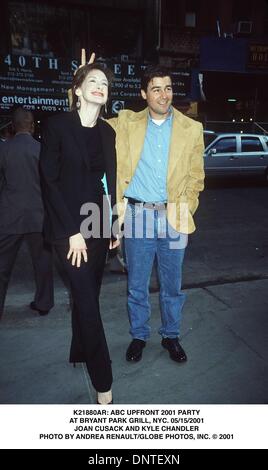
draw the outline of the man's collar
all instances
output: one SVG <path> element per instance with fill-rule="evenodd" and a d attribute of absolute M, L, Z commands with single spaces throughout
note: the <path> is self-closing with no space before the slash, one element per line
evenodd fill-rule
<path fill-rule="evenodd" d="M 170 106 L 169 112 L 167 117 L 163 119 L 158 119 L 163 121 L 165 121 L 163 122 L 169 121 L 170 125 L 171 124 L 173 116 L 173 108 L 174 107 Z M 152 122 L 154 118 L 151 117 L 150 112 L 148 107 L 148 119 L 151 123 Z"/>

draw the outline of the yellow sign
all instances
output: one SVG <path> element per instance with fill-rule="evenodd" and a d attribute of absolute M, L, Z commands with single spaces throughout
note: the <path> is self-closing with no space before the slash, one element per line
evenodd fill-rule
<path fill-rule="evenodd" d="M 248 67 L 261 68 L 267 68 L 268 66 L 268 45 L 259 45 L 253 44 L 249 46 L 249 56 Z"/>

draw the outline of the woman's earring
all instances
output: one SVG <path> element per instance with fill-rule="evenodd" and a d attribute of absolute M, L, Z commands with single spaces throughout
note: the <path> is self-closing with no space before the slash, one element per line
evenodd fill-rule
<path fill-rule="evenodd" d="M 76 103 L 76 108 L 79 109 L 80 109 L 81 105 L 81 102 L 79 98 L 78 99 Z"/>
<path fill-rule="evenodd" d="M 107 103 L 105 103 L 104 110 L 105 110 L 105 114 L 107 114 Z"/>

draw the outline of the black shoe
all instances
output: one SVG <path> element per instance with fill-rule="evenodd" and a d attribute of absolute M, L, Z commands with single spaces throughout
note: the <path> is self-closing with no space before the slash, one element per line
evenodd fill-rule
<path fill-rule="evenodd" d="M 140 361 L 142 357 L 143 348 L 146 346 L 146 342 L 142 340 L 138 339 L 133 339 L 128 348 L 126 354 L 126 359 L 127 361 L 136 362 Z"/>
<path fill-rule="evenodd" d="M 49 312 L 49 310 L 41 310 L 37 308 L 35 303 L 34 301 L 30 303 L 30 307 L 31 309 L 39 312 L 39 315 L 44 316 L 48 314 Z"/>
<path fill-rule="evenodd" d="M 187 361 L 187 357 L 185 352 L 179 343 L 178 338 L 163 338 L 161 343 L 164 348 L 168 350 L 171 359 L 175 361 L 180 363 L 185 362 Z"/>

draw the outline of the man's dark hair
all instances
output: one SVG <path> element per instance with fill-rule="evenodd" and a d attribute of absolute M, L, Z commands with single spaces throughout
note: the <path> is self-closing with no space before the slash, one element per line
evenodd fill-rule
<path fill-rule="evenodd" d="M 147 67 L 146 68 L 141 79 L 141 89 L 145 91 L 146 93 L 148 85 L 151 80 L 156 77 L 167 77 L 167 76 L 171 78 L 171 71 L 167 67 L 159 65 L 151 65 Z"/>
<path fill-rule="evenodd" d="M 99 70 L 103 72 L 106 77 L 108 81 L 108 96 L 109 98 L 111 87 L 111 86 L 113 79 L 113 74 L 110 69 L 109 69 L 102 63 L 101 63 L 96 62 L 91 64 L 87 64 L 77 69 L 77 71 L 74 76 L 73 78 L 72 85 L 72 101 L 71 110 L 75 110 L 77 106 L 78 98 L 79 97 L 75 94 L 75 90 L 80 87 L 86 78 L 88 74 L 91 70 Z"/>
<path fill-rule="evenodd" d="M 32 112 L 23 108 L 20 107 L 14 110 L 12 114 L 12 122 L 15 133 L 20 132 L 30 132 L 33 130 L 34 118 Z"/>

